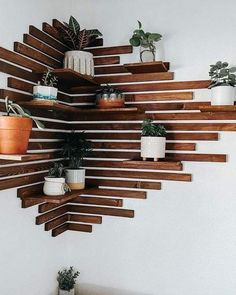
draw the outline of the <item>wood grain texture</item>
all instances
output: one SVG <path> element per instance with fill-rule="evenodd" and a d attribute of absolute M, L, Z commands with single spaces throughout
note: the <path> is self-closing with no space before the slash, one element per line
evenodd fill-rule
<path fill-rule="evenodd" d="M 36 217 L 36 224 L 38 225 L 42 224 L 51 220 L 67 213 L 69 209 L 69 206 L 67 205 L 65 205 L 59 208 L 46 213 L 40 215 Z"/>
<path fill-rule="evenodd" d="M 125 97 L 126 102 L 136 102 L 155 101 L 167 101 L 186 100 L 192 100 L 193 98 L 193 92 L 185 91 L 180 91 L 176 92 L 172 91 L 173 92 L 156 92 L 133 94 L 126 94 Z"/>
<path fill-rule="evenodd" d="M 69 224 L 65 223 L 60 226 L 52 230 L 52 237 L 55 237 L 63 233 L 68 230 L 68 225 Z"/>
<path fill-rule="evenodd" d="M 133 47 L 130 45 L 124 45 L 122 46 L 105 47 L 99 48 L 87 49 L 86 51 L 90 52 L 95 56 L 111 55 L 124 54 L 128 54 L 133 52 Z"/>

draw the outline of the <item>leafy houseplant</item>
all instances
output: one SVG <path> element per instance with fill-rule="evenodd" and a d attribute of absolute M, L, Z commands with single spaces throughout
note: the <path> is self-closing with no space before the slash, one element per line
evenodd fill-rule
<path fill-rule="evenodd" d="M 58 80 L 57 78 L 50 69 L 47 69 L 44 73 L 42 78 L 38 85 L 33 87 L 33 98 L 39 100 L 37 99 L 56 100 L 57 98 L 57 91 L 58 91 L 56 87 L 58 82 Z"/>
<path fill-rule="evenodd" d="M 59 295 L 74 295 L 74 287 L 76 283 L 76 280 L 80 273 L 77 271 L 75 271 L 73 267 L 69 267 L 71 268 L 66 268 L 58 272 L 57 281 L 58 281 L 59 289 Z"/>
<path fill-rule="evenodd" d="M 134 47 L 140 47 L 140 59 L 142 62 L 155 61 L 156 47 L 155 42 L 161 41 L 162 35 L 155 33 L 145 32 L 142 27 L 142 23 L 138 20 L 138 29 L 134 30 L 133 34 L 130 40 L 130 44 Z"/>
<path fill-rule="evenodd" d="M 156 161 L 160 158 L 164 158 L 165 156 L 166 134 L 166 130 L 164 126 L 159 124 L 154 124 L 152 120 L 150 119 L 145 119 L 143 122 L 142 126 L 141 139 L 141 157 L 145 160 L 148 158 L 153 158 L 155 162 Z"/>
<path fill-rule="evenodd" d="M 94 76 L 94 69 L 93 56 L 91 53 L 83 51 L 85 47 L 86 47 L 99 36 L 103 36 L 99 30 L 95 29 L 90 30 L 84 29 L 81 30 L 81 27 L 77 20 L 72 16 L 71 16 L 68 23 L 64 22 L 64 26 L 60 27 L 60 33 L 65 43 L 71 50 L 65 53 L 64 66 L 65 68 L 69 68 L 79 72 L 79 73 Z"/>
<path fill-rule="evenodd" d="M 6 96 L 5 101 L 6 115 L 0 116 L 0 153 L 5 154 L 25 154 L 27 151 L 30 133 L 32 129 L 32 121 L 34 121 L 36 125 L 39 129 L 43 129 L 44 125 L 39 121 L 31 118 L 29 111 L 23 108 L 17 104 L 10 101 Z"/>
<path fill-rule="evenodd" d="M 209 86 L 209 90 L 210 88 L 212 93 L 211 104 L 214 105 L 233 105 L 234 103 L 235 95 L 236 75 L 234 74 L 236 71 L 236 67 L 229 67 L 229 66 L 228 62 L 225 62 L 219 61 L 214 65 L 210 65 L 210 68 L 209 75 L 211 79 L 211 82 Z"/>
<path fill-rule="evenodd" d="M 96 104 L 98 108 L 120 108 L 124 107 L 124 103 L 125 101 L 123 93 L 118 89 L 114 88 L 111 86 L 107 84 L 108 85 L 104 86 L 97 90 L 96 100 Z"/>
<path fill-rule="evenodd" d="M 78 133 L 73 132 L 67 134 L 62 148 L 63 150 L 62 152 L 63 156 L 69 159 L 69 167 L 66 171 L 66 179 L 68 184 L 71 189 L 84 189 L 85 185 L 85 169 L 81 169 L 82 162 L 83 158 L 87 156 L 91 151 L 92 150 L 91 146 L 91 142 L 87 140 L 85 135 L 83 131 Z"/>

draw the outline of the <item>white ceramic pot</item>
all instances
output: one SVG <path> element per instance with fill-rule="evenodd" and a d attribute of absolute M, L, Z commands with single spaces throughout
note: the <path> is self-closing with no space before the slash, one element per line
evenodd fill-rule
<path fill-rule="evenodd" d="M 36 99 L 52 100 L 56 100 L 57 99 L 57 95 L 58 89 L 54 87 L 44 86 L 38 85 L 33 87 L 33 98 Z"/>
<path fill-rule="evenodd" d="M 231 86 L 216 86 L 211 89 L 211 105 L 234 105 L 235 95 L 235 88 Z"/>
<path fill-rule="evenodd" d="M 166 138 L 164 137 L 141 137 L 141 157 L 145 160 L 148 158 L 153 158 L 155 162 L 156 161 L 160 158 L 165 158 L 166 140 Z"/>
<path fill-rule="evenodd" d="M 93 54 L 88 52 L 75 50 L 73 51 L 69 51 L 65 53 L 64 64 L 64 68 L 68 68 L 78 72 L 85 75 L 94 76 L 94 65 Z"/>
<path fill-rule="evenodd" d="M 67 291 L 59 289 L 59 295 L 74 295 L 75 293 L 75 289 L 71 289 L 70 291 Z"/>
<path fill-rule="evenodd" d="M 84 189 L 85 187 L 85 169 L 66 169 L 66 181 L 71 190 L 77 190 Z"/>
<path fill-rule="evenodd" d="M 44 181 L 43 191 L 45 195 L 49 196 L 53 196 L 64 195 L 66 191 L 66 187 L 65 178 L 61 178 L 45 177 L 45 183 Z"/>

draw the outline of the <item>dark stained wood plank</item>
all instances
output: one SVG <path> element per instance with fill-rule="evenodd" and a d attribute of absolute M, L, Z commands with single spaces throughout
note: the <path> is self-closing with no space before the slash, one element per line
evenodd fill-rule
<path fill-rule="evenodd" d="M 223 163 L 227 161 L 227 159 L 226 155 L 222 154 L 196 154 L 178 153 L 167 153 L 166 156 L 167 159 L 179 161 L 188 161 L 207 162 L 223 162 Z"/>
<path fill-rule="evenodd" d="M 64 42 L 62 38 L 57 29 L 56 29 L 52 26 L 49 24 L 45 22 L 42 24 L 42 28 L 44 32 L 51 36 L 55 39 L 61 42 L 61 43 L 64 47 L 63 51 L 65 52 L 66 51 L 70 50 L 68 46 L 67 45 L 62 42 Z"/>
<path fill-rule="evenodd" d="M 125 69 L 123 65 L 114 65 L 116 66 L 112 65 L 114 66 L 105 66 L 95 67 L 95 75 L 104 75 L 109 74 L 124 73 L 128 73 L 127 69 Z"/>
<path fill-rule="evenodd" d="M 96 196 L 107 196 L 114 197 L 129 198 L 142 199 L 146 199 L 147 195 L 145 191 L 137 191 L 127 190 L 109 189 L 91 188 L 90 188 L 88 193 L 85 195 Z"/>
<path fill-rule="evenodd" d="M 60 216 L 46 223 L 45 224 L 45 231 L 48 231 L 61 225 L 67 222 L 68 220 L 68 214 L 67 214 Z"/>
<path fill-rule="evenodd" d="M 94 58 L 94 64 L 95 66 L 106 65 L 119 64 L 120 62 L 120 57 L 118 56 L 113 56 L 109 57 L 98 57 Z"/>
<path fill-rule="evenodd" d="M 90 52 L 95 56 L 111 55 L 124 54 L 128 54 L 133 52 L 133 47 L 130 45 L 124 45 L 122 46 L 105 47 L 99 48 L 87 49 L 86 51 Z"/>
<path fill-rule="evenodd" d="M 91 233 L 92 231 L 92 225 L 81 224 L 69 223 L 68 224 L 68 230 L 73 231 L 77 231 Z"/>
<path fill-rule="evenodd" d="M 76 214 L 68 214 L 68 221 L 75 222 L 91 223 L 94 224 L 101 224 L 102 222 L 102 217 L 100 216 L 88 215 L 82 214 L 84 215 Z"/>
<path fill-rule="evenodd" d="M 15 101 L 20 101 L 25 100 L 23 101 L 31 100 L 33 96 L 17 92 L 11 91 L 13 90 L 0 89 L 0 98 L 3 99 L 4 99 L 7 95 L 9 99 Z"/>
<path fill-rule="evenodd" d="M 71 202 L 81 204 L 98 205 L 106 206 L 117 207 L 122 207 L 123 205 L 123 200 L 121 199 L 110 198 L 94 197 L 81 197 L 81 196 L 76 198 Z"/>
<path fill-rule="evenodd" d="M 236 105 L 209 105 L 207 106 L 202 106 L 199 108 L 201 112 L 223 112 L 221 113 L 225 112 L 227 113 L 228 112 L 236 112 Z"/>
<path fill-rule="evenodd" d="M 161 92 L 151 93 L 131 94 L 126 94 L 125 97 L 126 102 L 136 102 L 155 101 L 167 101 L 186 100 L 192 100 L 193 98 L 193 92 L 181 91 L 177 92 L 171 91 L 173 92 Z"/>
<path fill-rule="evenodd" d="M 67 205 L 65 205 L 59 208 L 46 213 L 40 215 L 36 217 L 36 224 L 39 225 L 47 222 L 51 220 L 67 213 L 69 209 L 69 206 Z"/>
<path fill-rule="evenodd" d="M 156 61 L 154 62 L 144 62 L 134 63 L 124 64 L 124 67 L 130 72 L 134 74 L 143 73 L 163 72 L 167 72 L 169 69 L 169 64 L 168 62 Z"/>
<path fill-rule="evenodd" d="M 68 225 L 69 224 L 65 223 L 60 226 L 52 230 L 52 236 L 55 237 L 59 235 L 68 230 Z"/>

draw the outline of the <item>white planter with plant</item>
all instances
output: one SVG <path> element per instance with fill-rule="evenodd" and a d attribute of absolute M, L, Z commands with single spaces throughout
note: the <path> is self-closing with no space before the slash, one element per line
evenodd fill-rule
<path fill-rule="evenodd" d="M 165 158 L 166 142 L 166 131 L 163 125 L 158 124 L 158 125 L 153 123 L 151 119 L 145 119 L 142 125 L 141 142 L 141 156 L 144 161 L 148 158 L 153 158 L 155 162 L 156 161 L 161 158 Z"/>
<path fill-rule="evenodd" d="M 58 294 L 61 295 L 74 295 L 75 293 L 75 289 L 74 289 L 76 282 L 76 280 L 80 273 L 77 271 L 75 271 L 73 267 L 69 267 L 71 268 L 66 268 L 61 271 L 58 272 L 57 280 L 58 282 Z"/>
<path fill-rule="evenodd" d="M 209 88 L 210 90 L 211 88 L 211 104 L 214 105 L 234 105 L 235 97 L 235 96 L 236 75 L 233 73 L 236 72 L 236 67 L 233 67 L 229 68 L 229 63 L 225 62 L 218 61 L 215 65 L 211 65 L 210 68 L 209 76 L 211 77 L 211 82 Z"/>
<path fill-rule="evenodd" d="M 43 191 L 45 195 L 50 196 L 58 196 L 63 195 L 70 190 L 67 184 L 66 185 L 65 177 L 63 177 L 63 173 L 64 169 L 62 164 L 60 163 L 55 162 L 53 167 L 49 169 L 48 177 L 45 177 L 45 183 L 44 181 Z"/>
<path fill-rule="evenodd" d="M 33 98 L 36 100 L 56 100 L 57 98 L 57 94 L 58 90 L 55 86 L 57 85 L 57 78 L 52 72 L 49 68 L 44 74 L 41 81 L 38 85 L 33 87 Z"/>
<path fill-rule="evenodd" d="M 144 32 L 142 28 L 142 24 L 139 20 L 138 22 L 139 28 L 134 31 L 132 36 L 130 40 L 130 44 L 134 47 L 140 47 L 140 61 L 143 62 L 152 62 L 156 60 L 156 45 L 155 43 L 161 40 L 162 37 L 163 36 L 157 33 Z M 159 53 L 158 57 L 161 61 L 162 59 Z"/>
<path fill-rule="evenodd" d="M 71 190 L 77 190 L 84 189 L 85 187 L 85 169 L 81 168 L 83 158 L 87 156 L 91 150 L 91 142 L 87 140 L 84 133 L 82 132 L 77 133 L 73 132 L 67 134 L 62 148 L 63 150 L 63 155 L 64 157 L 69 159 L 69 165 L 68 169 L 65 170 L 66 177 L 66 181 L 69 186 Z"/>
<path fill-rule="evenodd" d="M 85 29 L 81 30 L 80 25 L 76 19 L 72 16 L 71 16 L 68 23 L 64 23 L 64 26 L 60 28 L 61 35 L 64 41 L 68 46 L 72 50 L 65 52 L 64 64 L 64 68 L 68 68 L 78 72 L 85 75 L 94 76 L 94 67 L 93 54 L 88 52 L 84 51 L 85 46 L 86 47 L 94 40 L 99 36 L 102 36 L 101 31 L 100 33 L 98 29 L 88 30 Z"/>

